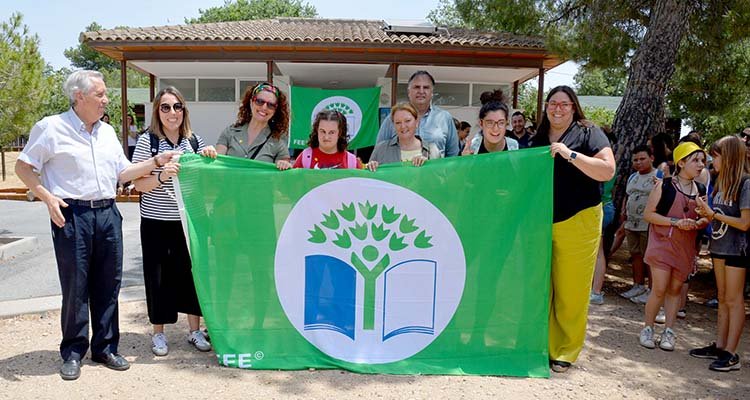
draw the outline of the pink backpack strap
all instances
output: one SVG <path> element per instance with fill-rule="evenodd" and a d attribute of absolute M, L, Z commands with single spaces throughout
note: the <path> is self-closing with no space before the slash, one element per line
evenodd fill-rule
<path fill-rule="evenodd" d="M 312 148 L 308 147 L 303 150 L 303 151 L 300 156 L 301 158 L 302 156 L 302 164 L 303 168 L 309 169 L 311 167 L 312 155 Z"/>
<path fill-rule="evenodd" d="M 345 152 L 347 153 L 346 161 L 347 165 L 346 164 L 345 168 L 352 169 L 357 169 L 358 167 L 358 163 L 356 157 L 353 153 L 349 152 Z"/>

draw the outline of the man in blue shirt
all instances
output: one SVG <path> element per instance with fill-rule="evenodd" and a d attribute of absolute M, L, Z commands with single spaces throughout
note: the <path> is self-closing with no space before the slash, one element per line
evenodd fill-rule
<path fill-rule="evenodd" d="M 432 104 L 433 89 L 435 84 L 434 78 L 426 71 L 417 71 L 409 79 L 407 92 L 410 104 L 417 109 L 419 116 L 419 123 L 416 134 L 428 144 L 434 143 L 443 157 L 457 156 L 459 152 L 458 137 L 453 118 L 450 113 Z M 378 134 L 377 142 L 387 141 L 396 136 L 395 130 L 391 118 L 387 118 L 383 121 Z"/>

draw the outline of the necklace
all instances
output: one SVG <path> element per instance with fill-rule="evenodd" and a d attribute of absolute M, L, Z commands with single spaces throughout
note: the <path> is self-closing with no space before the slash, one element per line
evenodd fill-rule
<path fill-rule="evenodd" d="M 693 179 L 688 180 L 689 182 L 689 189 L 690 187 L 689 193 L 685 193 L 681 180 L 680 176 L 674 176 L 677 178 L 676 181 L 677 183 L 676 188 L 683 196 L 684 201 L 683 206 L 683 212 L 685 217 L 689 211 L 689 206 L 688 208 L 689 201 L 693 196 Z"/>

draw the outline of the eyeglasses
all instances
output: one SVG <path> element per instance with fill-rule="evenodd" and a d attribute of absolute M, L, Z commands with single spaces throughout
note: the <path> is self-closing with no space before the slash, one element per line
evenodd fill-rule
<path fill-rule="evenodd" d="M 570 102 L 565 102 L 549 101 L 551 102 L 546 102 L 547 107 L 550 109 L 558 109 L 556 108 L 563 109 L 571 109 L 574 103 Z"/>
<path fill-rule="evenodd" d="M 159 108 L 161 112 L 165 113 L 169 113 L 172 109 L 177 113 L 181 113 L 184 109 L 184 105 L 183 104 L 178 102 L 171 105 L 166 103 L 160 104 Z"/>
<path fill-rule="evenodd" d="M 277 109 L 277 103 L 269 101 L 264 100 L 254 96 L 253 101 L 257 107 L 261 107 L 265 105 L 268 109 L 273 110 Z"/>
<path fill-rule="evenodd" d="M 501 120 L 495 121 L 487 119 L 483 119 L 482 122 L 484 126 L 485 124 L 487 128 L 501 128 L 505 127 L 507 122 L 505 120 Z"/>

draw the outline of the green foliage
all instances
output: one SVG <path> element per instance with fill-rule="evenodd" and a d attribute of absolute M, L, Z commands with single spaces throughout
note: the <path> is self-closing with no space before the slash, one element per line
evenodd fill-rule
<path fill-rule="evenodd" d="M 0 146 L 4 145 L 18 137 L 28 132 L 41 115 L 39 109 L 36 105 L 43 98 L 48 89 L 49 80 L 44 75 L 45 63 L 38 49 L 39 41 L 38 36 L 30 34 L 27 26 L 23 25 L 23 18 L 21 14 L 13 13 L 9 19 L 0 24 Z"/>
<path fill-rule="evenodd" d="M 581 96 L 622 96 L 624 92 L 627 82 L 627 71 L 621 66 L 604 69 L 587 66 L 579 69 L 574 78 L 576 93 Z"/>
<path fill-rule="evenodd" d="M 537 110 L 537 96 L 538 92 L 537 87 L 529 82 L 527 82 L 519 86 L 518 103 L 518 108 L 526 114 L 527 119 L 532 121 L 538 125 L 537 120 L 535 122 Z M 546 98 L 546 93 L 544 95 Z"/>
<path fill-rule="evenodd" d="M 278 17 L 306 17 L 311 18 L 317 16 L 317 11 L 314 6 L 299 0 L 225 0 L 225 5 L 199 10 L 200 16 L 196 18 L 185 19 L 185 22 L 190 24 L 250 20 L 267 19 Z"/>
<path fill-rule="evenodd" d="M 598 126 L 607 126 L 611 127 L 613 123 L 615 116 L 615 112 L 616 111 L 600 107 L 583 107 L 584 114 L 587 120 L 593 122 Z"/>
<path fill-rule="evenodd" d="M 69 58 L 72 66 L 83 69 L 100 71 L 104 69 L 119 69 L 119 62 L 93 49 L 85 43 L 79 43 L 78 46 L 69 48 L 64 51 L 65 58 Z M 93 22 L 84 28 L 84 32 L 104 30 L 102 26 L 95 22 Z"/>

